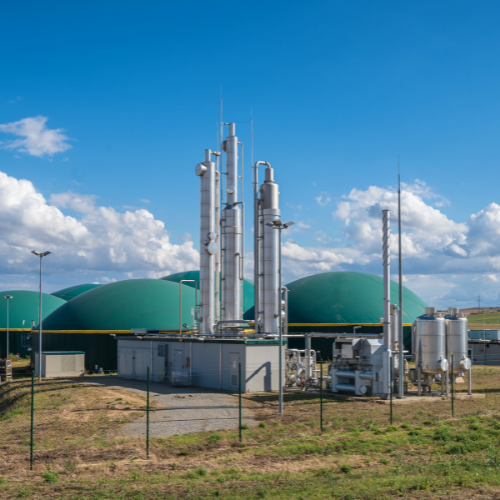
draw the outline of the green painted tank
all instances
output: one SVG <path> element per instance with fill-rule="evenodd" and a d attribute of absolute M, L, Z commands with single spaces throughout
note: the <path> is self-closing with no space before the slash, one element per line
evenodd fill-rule
<path fill-rule="evenodd" d="M 100 284 L 82 284 L 62 289 L 56 292 L 53 292 L 51 295 L 58 297 L 66 301 L 72 300 L 74 298 L 84 293 L 100 286 Z"/>
<path fill-rule="evenodd" d="M 6 307 L 6 301 L 3 297 L 9 295 L 13 297 L 9 302 L 9 328 L 25 328 L 30 329 L 32 319 L 38 325 L 39 309 L 39 292 L 19 290 L 0 291 L 0 328 L 7 328 Z M 66 301 L 48 294 L 42 294 L 42 318 L 46 317 L 63 305 Z M 18 353 L 22 357 L 28 356 L 28 350 L 22 347 L 22 332 L 9 332 L 9 347 L 10 353 L 14 354 Z M 6 357 L 6 334 L 2 332 L 0 335 L 0 358 Z"/>
<path fill-rule="evenodd" d="M 244 277 L 243 284 L 243 312 L 245 319 L 249 319 L 253 319 L 253 316 L 249 318 L 247 314 L 250 309 L 253 315 L 254 294 L 254 286 L 253 282 L 245 278 Z M 197 270 L 190 271 L 177 273 L 161 278 L 162 280 L 166 280 L 178 283 L 182 280 L 196 280 L 199 288 L 199 271 Z M 189 282 L 185 284 L 193 288 L 195 285 L 195 283 Z"/>
<path fill-rule="evenodd" d="M 289 290 L 289 323 L 379 323 L 383 313 L 383 277 L 371 274 L 356 272 L 329 272 L 302 278 L 286 285 Z M 404 308 L 403 323 L 412 323 L 416 317 L 424 314 L 426 305 L 424 301 L 407 288 L 403 286 L 403 300 Z M 399 284 L 391 280 L 390 288 L 391 303 L 399 305 Z"/>
<path fill-rule="evenodd" d="M 328 272 L 302 278 L 286 285 L 289 290 L 289 324 L 306 324 L 310 326 L 290 327 L 290 333 L 306 332 L 333 333 L 353 333 L 353 326 L 362 323 L 380 323 L 383 316 L 383 277 L 371 274 L 356 272 Z M 403 323 L 412 323 L 416 318 L 424 313 L 427 304 L 408 288 L 403 287 Z M 313 340 L 313 347 L 322 352 L 324 356 L 331 357 L 331 340 L 317 338 Z M 391 303 L 399 305 L 399 283 L 390 281 Z M 366 326 L 356 329 L 356 333 L 382 333 L 382 326 Z M 406 350 L 411 348 L 411 327 L 404 327 L 404 341 Z M 293 348 L 303 348 L 303 340 L 290 339 L 289 345 Z M 322 323 L 350 324 L 350 326 L 313 326 Z"/>
<path fill-rule="evenodd" d="M 70 330 L 127 330 L 139 328 L 152 329 L 179 329 L 179 286 L 174 282 L 151 279 L 134 279 L 103 285 L 78 296 L 62 305 L 59 309 L 45 319 L 43 325 L 43 330 L 58 330 L 62 332 Z M 50 333 L 43 336 L 43 350 L 60 351 L 85 351 L 86 370 L 94 370 L 96 366 L 105 370 L 117 370 L 117 342 L 110 334 L 80 334 L 64 333 L 58 334 Z M 195 294 L 193 289 L 183 285 L 182 302 L 183 306 L 182 323 L 191 327 L 193 321 L 191 310 L 195 305 Z"/>

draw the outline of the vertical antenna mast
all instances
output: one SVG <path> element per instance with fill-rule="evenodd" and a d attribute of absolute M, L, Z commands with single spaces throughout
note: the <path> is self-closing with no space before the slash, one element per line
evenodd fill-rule
<path fill-rule="evenodd" d="M 398 235 L 399 257 L 399 305 L 398 326 L 399 340 L 398 338 L 399 348 L 399 375 L 398 379 L 399 383 L 398 392 L 398 398 L 404 398 L 404 352 L 403 317 L 403 296 L 402 273 L 402 239 L 401 206 L 401 194 L 400 171 L 400 165 L 399 154 L 398 156 Z"/>

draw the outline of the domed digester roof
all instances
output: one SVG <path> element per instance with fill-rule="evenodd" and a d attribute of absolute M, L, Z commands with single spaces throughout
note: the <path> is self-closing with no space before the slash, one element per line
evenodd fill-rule
<path fill-rule="evenodd" d="M 8 295 L 14 297 L 9 302 L 9 328 L 20 328 L 31 329 L 31 319 L 38 325 L 39 311 L 39 292 L 19 290 L 0 291 L 0 328 L 7 328 L 7 309 L 6 300 L 2 298 Z M 65 303 L 62 299 L 51 295 L 42 293 L 42 319 L 46 317 Z M 9 332 L 9 349 L 11 353 L 18 353 L 22 356 L 27 356 L 27 351 L 21 347 L 21 332 Z M 4 338 L 0 342 L 0 358 L 5 357 L 5 351 L 6 347 Z"/>
<path fill-rule="evenodd" d="M 251 308 L 253 311 L 254 297 L 254 283 L 248 279 L 244 278 L 243 283 L 243 292 L 242 296 L 243 310 L 243 314 L 246 314 Z M 196 280 L 199 288 L 199 274 L 200 274 L 198 270 L 192 270 L 194 271 L 189 271 L 177 273 L 161 278 L 161 280 L 165 280 L 178 283 L 182 280 Z M 186 285 L 194 288 L 195 284 L 192 282 L 188 282 Z"/>
<path fill-rule="evenodd" d="M 43 330 L 129 330 L 133 328 L 160 329 L 179 329 L 179 286 L 171 282 L 153 279 L 132 279 L 103 285 L 78 296 L 62 305 L 59 309 L 45 319 L 43 326 Z M 195 303 L 195 294 L 192 288 L 183 285 L 182 302 L 183 306 L 182 317 L 182 323 L 191 326 L 193 322 L 191 311 Z"/>
<path fill-rule="evenodd" d="M 72 300 L 74 298 L 84 293 L 100 286 L 100 284 L 82 284 L 62 289 L 56 292 L 53 292 L 51 295 L 58 297 L 66 301 Z"/>
<path fill-rule="evenodd" d="M 297 280 L 286 285 L 289 290 L 289 323 L 380 323 L 383 316 L 383 278 L 372 274 L 353 272 L 332 272 L 318 274 Z M 426 306 L 425 302 L 407 288 L 403 286 L 403 323 L 412 323 L 416 318 L 424 313 Z M 390 281 L 391 303 L 399 305 L 399 286 L 397 282 Z"/>

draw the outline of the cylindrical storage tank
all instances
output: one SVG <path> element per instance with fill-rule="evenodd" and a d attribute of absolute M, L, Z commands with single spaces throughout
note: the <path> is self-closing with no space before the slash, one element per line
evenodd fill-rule
<path fill-rule="evenodd" d="M 457 373 L 469 370 L 471 365 L 471 361 L 468 357 L 468 320 L 464 317 L 459 317 L 459 308 L 449 308 L 448 313 L 445 317 L 446 323 L 446 349 L 448 362 L 453 373 Z M 452 364 L 452 355 L 453 357 L 453 367 Z"/>
<path fill-rule="evenodd" d="M 416 367 L 420 367 L 423 374 L 428 375 L 436 375 L 447 371 L 448 365 L 446 358 L 446 345 L 445 322 L 444 318 L 436 316 L 436 308 L 430 307 L 426 307 L 425 314 L 417 318 L 415 322 L 415 331 Z"/>

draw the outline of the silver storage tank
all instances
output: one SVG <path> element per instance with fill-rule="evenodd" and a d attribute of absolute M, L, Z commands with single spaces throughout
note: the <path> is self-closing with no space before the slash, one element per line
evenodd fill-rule
<path fill-rule="evenodd" d="M 458 308 L 448 308 L 448 313 L 445 317 L 446 323 L 446 349 L 448 362 L 453 373 L 457 373 L 469 370 L 471 365 L 471 360 L 467 357 L 468 351 L 468 322 L 466 318 L 460 316 Z M 452 358 L 453 354 L 453 366 L 451 366 Z"/>
<path fill-rule="evenodd" d="M 440 374 L 447 371 L 448 365 L 446 358 L 446 350 L 445 321 L 443 317 L 438 317 L 436 308 L 430 307 L 426 307 L 425 314 L 415 319 L 415 353 L 416 367 L 420 366 L 423 374 L 428 375 L 433 375 Z"/>

